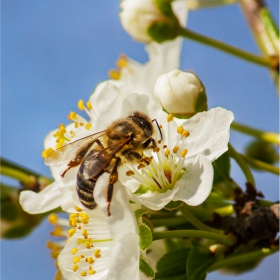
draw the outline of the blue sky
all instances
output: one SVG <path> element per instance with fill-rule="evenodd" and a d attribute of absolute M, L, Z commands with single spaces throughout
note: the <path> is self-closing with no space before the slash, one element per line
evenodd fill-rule
<path fill-rule="evenodd" d="M 118 1 L 108 0 L 81 1 L 67 0 L 2 0 L 2 60 L 1 133 L 1 155 L 7 158 L 50 177 L 49 169 L 44 164 L 41 155 L 45 135 L 61 123 L 67 123 L 67 116 L 70 111 L 75 110 L 78 99 L 87 99 L 98 83 L 107 79 L 107 71 L 113 67 L 118 56 L 122 53 L 142 63 L 147 62 L 147 55 L 142 44 L 134 42 L 132 38 L 124 32 L 118 19 L 119 5 Z M 235 58 L 194 42 L 185 40 L 181 57 L 181 69 L 194 71 L 201 79 L 206 88 L 210 107 L 222 106 L 234 112 L 236 121 L 267 130 L 278 131 L 279 123 L 279 104 L 275 88 L 266 69 Z M 45 244 L 50 237 L 49 233 L 52 227 L 46 221 L 25 239 L 1 242 L 2 265 L 1 272 L 1 280 L 22 279 L 52 279 L 56 269 Z M 232 5 L 227 7 L 189 12 L 188 27 L 193 30 L 257 54 L 258 50 L 255 44 L 238 5 Z M 255 271 L 239 276 L 239 280 L 256 279 L 278 279 L 278 256 L 276 255 L 265 260 Z M 264 192 L 267 198 L 273 200 L 278 200 L 278 178 L 274 175 L 256 172 L 257 187 Z M 230 141 L 240 152 L 249 138 L 233 132 Z M 233 162 L 232 176 L 240 185 L 244 186 L 245 178 Z M 268 4 L 274 16 L 278 19 L 278 0 L 269 0 Z M 213 273 L 206 279 L 213 280 L 226 278 Z M 226 279 L 236 279 L 235 275 Z"/>

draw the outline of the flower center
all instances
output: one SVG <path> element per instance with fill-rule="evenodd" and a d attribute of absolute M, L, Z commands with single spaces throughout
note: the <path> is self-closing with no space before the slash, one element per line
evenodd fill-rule
<path fill-rule="evenodd" d="M 168 125 L 167 138 L 165 142 L 157 139 L 158 146 L 151 152 L 151 155 L 144 158 L 145 165 L 141 164 L 136 168 L 132 165 L 129 166 L 130 170 L 126 172 L 126 176 L 133 176 L 141 184 L 136 193 L 144 193 L 148 191 L 152 191 L 165 192 L 172 189 L 177 181 L 180 179 L 186 170 L 185 164 L 185 157 L 188 151 L 185 147 L 185 139 L 191 134 L 181 126 L 177 127 L 176 138 L 171 144 L 171 131 L 170 124 L 173 120 L 173 116 L 169 114 L 167 118 Z"/>

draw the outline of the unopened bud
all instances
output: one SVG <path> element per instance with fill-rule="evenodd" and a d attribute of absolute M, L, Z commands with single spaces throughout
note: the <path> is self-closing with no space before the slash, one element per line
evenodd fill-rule
<path fill-rule="evenodd" d="M 154 93 L 161 103 L 163 108 L 169 113 L 172 113 L 174 116 L 186 118 L 190 117 L 196 113 L 202 111 L 207 110 L 207 97 L 205 92 L 205 88 L 197 76 L 192 73 L 188 72 L 184 72 L 177 69 L 162 75 L 157 79 L 154 90 Z"/>

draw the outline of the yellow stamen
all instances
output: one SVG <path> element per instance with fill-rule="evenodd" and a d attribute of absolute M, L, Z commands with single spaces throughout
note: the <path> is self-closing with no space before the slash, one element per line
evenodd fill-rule
<path fill-rule="evenodd" d="M 130 170 L 126 172 L 127 177 L 128 176 L 131 176 L 135 174 L 132 170 Z"/>
<path fill-rule="evenodd" d="M 118 68 L 122 68 L 126 66 L 127 66 L 127 64 L 128 60 L 126 55 L 125 54 L 121 54 L 116 62 L 117 69 Z"/>
<path fill-rule="evenodd" d="M 86 129 L 89 130 L 91 130 L 89 129 L 93 126 L 92 125 L 91 123 L 87 123 L 85 126 Z"/>
<path fill-rule="evenodd" d="M 181 156 L 184 157 L 185 157 L 188 151 L 189 150 L 185 149 L 181 152 Z"/>
<path fill-rule="evenodd" d="M 75 273 L 78 269 L 78 265 L 74 265 L 72 268 L 72 269 Z"/>
<path fill-rule="evenodd" d="M 182 134 L 183 137 L 187 137 L 191 134 L 186 130 L 184 130 L 184 132 Z"/>
<path fill-rule="evenodd" d="M 91 243 L 89 242 L 87 242 L 83 245 L 85 245 L 85 248 L 90 249 L 91 249 Z"/>
<path fill-rule="evenodd" d="M 69 229 L 68 232 L 68 236 L 69 238 L 73 236 L 76 231 L 75 229 Z"/>
<path fill-rule="evenodd" d="M 81 207 L 75 206 L 75 210 L 78 212 L 82 212 L 84 210 L 80 208 Z"/>
<path fill-rule="evenodd" d="M 110 69 L 108 72 L 109 79 L 110 78 L 115 80 L 119 80 L 121 76 L 120 70 L 116 69 Z"/>
<path fill-rule="evenodd" d="M 76 113 L 72 111 L 71 111 L 68 116 L 68 119 L 73 121 L 77 120 L 77 113 Z"/>
<path fill-rule="evenodd" d="M 62 275 L 60 271 L 57 271 L 56 276 L 55 274 L 54 280 L 63 280 Z"/>
<path fill-rule="evenodd" d="M 79 274 L 82 276 L 87 276 L 87 272 L 85 271 L 83 271 Z"/>
<path fill-rule="evenodd" d="M 49 215 L 48 218 L 49 223 L 54 224 L 52 225 L 56 225 L 58 221 L 59 217 L 55 214 L 53 213 Z"/>
<path fill-rule="evenodd" d="M 173 119 L 173 115 L 172 114 L 168 114 L 167 118 L 167 122 L 171 122 Z"/>
<path fill-rule="evenodd" d="M 77 244 L 80 245 L 84 242 L 82 238 L 78 238 L 77 240 Z"/>
<path fill-rule="evenodd" d="M 51 253 L 51 257 L 55 259 L 57 259 L 58 256 L 60 252 L 61 251 L 57 249 L 53 249 Z"/>
<path fill-rule="evenodd" d="M 167 158 L 170 153 L 170 150 L 168 148 L 165 152 L 165 155 Z"/>
<path fill-rule="evenodd" d="M 94 259 L 91 257 L 89 257 L 84 260 L 90 264 L 93 264 L 94 263 Z"/>
<path fill-rule="evenodd" d="M 178 152 L 179 148 L 179 146 L 175 146 L 173 149 L 173 153 L 177 154 L 176 153 Z"/>
<path fill-rule="evenodd" d="M 86 105 L 89 110 L 93 109 L 92 108 L 92 105 L 90 101 L 87 101 Z"/>
<path fill-rule="evenodd" d="M 77 105 L 80 110 L 84 110 L 85 109 L 84 105 L 84 101 L 83 100 L 79 100 L 77 104 Z"/>
<path fill-rule="evenodd" d="M 84 257 L 84 255 L 80 255 L 80 258 L 83 259 Z"/>
<path fill-rule="evenodd" d="M 78 250 L 77 248 L 73 248 L 71 253 L 72 253 L 73 256 Z"/>
<path fill-rule="evenodd" d="M 88 238 L 88 234 L 86 229 L 85 228 L 82 232 L 82 234 L 86 240 Z"/>
<path fill-rule="evenodd" d="M 161 148 L 157 147 L 152 150 L 157 153 L 161 150 L 159 149 Z"/>
<path fill-rule="evenodd" d="M 89 273 L 89 275 L 92 275 L 96 273 L 96 271 L 95 270 L 91 270 L 90 268 Z"/>
<path fill-rule="evenodd" d="M 140 169 L 145 167 L 145 165 L 143 164 L 139 164 L 141 165 L 138 165 L 137 169 Z"/>
<path fill-rule="evenodd" d="M 75 264 L 79 262 L 80 260 L 80 258 L 78 257 L 74 257 L 73 260 L 74 265 Z"/>
<path fill-rule="evenodd" d="M 48 149 L 43 150 L 41 155 L 42 155 L 43 158 L 47 158 L 54 150 L 52 148 L 48 148 Z"/>
<path fill-rule="evenodd" d="M 58 226 L 55 226 L 54 230 L 50 233 L 52 235 L 58 237 L 64 237 L 63 231 L 62 227 Z"/>
<path fill-rule="evenodd" d="M 94 252 L 94 256 L 97 258 L 101 257 L 100 250 L 101 249 L 96 249 Z"/>
<path fill-rule="evenodd" d="M 177 129 L 177 133 L 181 134 L 185 131 L 184 130 L 183 126 L 179 126 Z"/>

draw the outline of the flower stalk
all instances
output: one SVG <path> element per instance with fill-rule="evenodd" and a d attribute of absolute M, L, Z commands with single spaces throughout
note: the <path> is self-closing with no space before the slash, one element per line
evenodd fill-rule
<path fill-rule="evenodd" d="M 226 236 L 222 234 L 215 233 L 207 231 L 199 230 L 173 230 L 175 231 L 170 231 L 154 232 L 153 235 L 153 240 L 156 240 L 168 238 L 176 238 L 189 237 L 200 238 L 204 238 L 217 241 L 218 242 L 226 245 L 231 246 L 234 244 L 235 240 L 233 236 Z"/>
<path fill-rule="evenodd" d="M 227 44 L 218 40 L 205 36 L 190 30 L 186 28 L 181 27 L 181 30 L 180 35 L 185 38 L 204 44 L 212 47 L 240 58 L 259 65 L 264 67 L 273 68 L 274 64 L 272 63 L 271 59 L 265 57 L 261 57 L 235 47 Z"/>
<path fill-rule="evenodd" d="M 236 122 L 232 122 L 231 127 L 233 130 L 252 136 L 261 140 L 262 140 L 279 145 L 280 145 L 280 136 L 278 133 L 267 131 L 265 131 L 258 129 Z"/>

